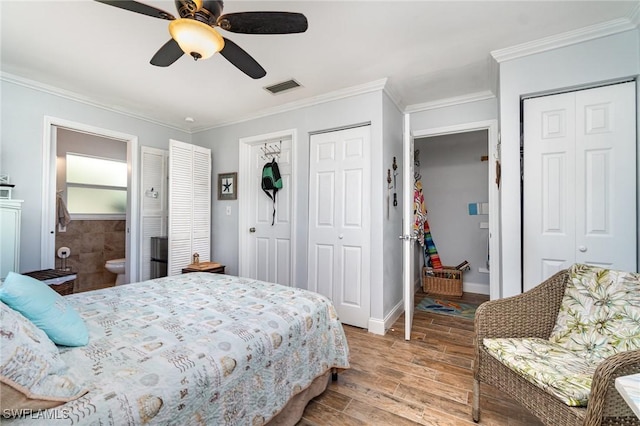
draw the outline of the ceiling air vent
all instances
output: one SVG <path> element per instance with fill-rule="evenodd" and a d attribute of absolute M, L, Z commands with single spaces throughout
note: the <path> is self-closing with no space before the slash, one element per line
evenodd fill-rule
<path fill-rule="evenodd" d="M 273 94 L 277 94 L 282 92 L 296 88 L 302 86 L 296 81 L 292 79 L 269 86 L 263 88 Z"/>

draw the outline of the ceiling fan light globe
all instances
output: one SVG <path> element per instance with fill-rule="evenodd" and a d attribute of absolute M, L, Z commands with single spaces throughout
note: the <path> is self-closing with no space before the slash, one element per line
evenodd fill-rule
<path fill-rule="evenodd" d="M 172 37 L 184 52 L 194 57 L 198 56 L 202 59 L 207 59 L 224 48 L 224 39 L 211 27 L 194 19 L 182 18 L 174 20 L 169 23 L 169 31 Z"/>

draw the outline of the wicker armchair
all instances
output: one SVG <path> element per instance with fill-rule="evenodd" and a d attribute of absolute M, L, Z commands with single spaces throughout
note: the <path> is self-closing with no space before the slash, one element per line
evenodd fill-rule
<path fill-rule="evenodd" d="M 555 323 L 569 276 L 568 270 L 564 270 L 556 274 L 531 290 L 517 296 L 483 303 L 476 311 L 475 322 L 475 346 L 476 356 L 474 370 L 474 388 L 472 416 L 475 422 L 480 421 L 480 383 L 488 384 L 504 392 L 520 403 L 547 425 L 559 426 L 564 425 L 640 425 L 640 421 L 621 397 L 615 387 L 614 381 L 616 377 L 640 373 L 640 350 L 619 353 L 606 359 L 599 364 L 594 375 L 587 407 L 570 407 L 552 395 L 539 388 L 517 374 L 490 355 L 484 348 L 482 343 L 484 338 L 529 337 L 549 338 Z"/>

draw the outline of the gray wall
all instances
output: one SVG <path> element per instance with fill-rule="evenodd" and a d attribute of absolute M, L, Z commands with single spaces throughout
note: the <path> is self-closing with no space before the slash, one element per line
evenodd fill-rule
<path fill-rule="evenodd" d="M 466 292 L 473 286 L 473 292 L 489 294 L 489 274 L 477 271 L 481 267 L 486 269 L 488 234 L 488 229 L 480 229 L 480 222 L 488 222 L 488 215 L 468 215 L 468 203 L 488 202 L 488 161 L 481 161 L 481 157 L 487 155 L 487 130 L 423 138 L 415 140 L 415 147 L 420 150 L 420 160 L 423 190 L 431 233 L 443 265 L 454 266 L 465 260 L 469 261 L 472 270 L 464 272 L 463 279 Z"/>
<path fill-rule="evenodd" d="M 377 183 L 382 175 L 383 181 L 383 203 L 382 214 L 383 222 L 382 261 L 376 266 L 383 277 L 384 286 L 381 303 L 383 307 L 383 316 L 377 318 L 387 318 L 396 306 L 403 301 L 402 264 L 402 243 L 398 237 L 402 234 L 403 198 L 403 184 L 402 179 L 405 166 L 403 162 L 403 115 L 386 93 L 383 97 L 383 142 L 382 146 L 383 154 L 382 164 L 378 166 L 374 165 L 372 171 L 373 175 L 379 177 L 373 181 Z M 389 220 L 386 215 L 386 178 L 387 170 L 392 169 L 393 157 L 396 157 L 397 166 L 396 187 L 391 193 Z M 398 206 L 393 208 L 393 191 L 397 192 Z M 381 296 L 372 293 L 372 301 Z M 390 318 L 385 325 L 389 326 L 388 322 L 394 318 Z"/>
<path fill-rule="evenodd" d="M 217 172 L 238 171 L 238 142 L 240 138 L 294 128 L 298 130 L 297 158 L 299 174 L 296 243 L 300 252 L 294 278 L 297 286 L 305 288 L 307 284 L 307 249 L 309 133 L 317 131 L 367 122 L 371 122 L 372 164 L 372 221 L 371 238 L 372 244 L 371 317 L 382 320 L 402 298 L 399 277 L 399 251 L 394 250 L 395 240 L 399 234 L 401 216 L 398 212 L 389 223 L 385 223 L 384 210 L 386 190 L 386 168 L 396 155 L 401 168 L 402 119 L 400 113 L 387 96 L 380 90 L 258 119 L 192 134 L 110 110 L 99 106 L 58 95 L 24 84 L 4 79 L 0 81 L 2 93 L 0 172 L 9 174 L 16 185 L 13 198 L 26 200 L 23 206 L 21 245 L 21 272 L 40 269 L 41 227 L 41 213 L 43 193 L 43 129 L 46 116 L 136 136 L 139 145 L 167 149 L 169 138 L 212 148 L 214 183 Z M 227 266 L 229 273 L 238 273 L 238 228 L 237 201 L 219 201 L 214 199 L 212 207 L 212 255 Z M 236 212 L 229 217 L 223 212 L 229 203 Z M 133 236 L 133 243 L 137 245 L 137 236 Z M 392 254 L 385 256 L 383 250 Z"/>
<path fill-rule="evenodd" d="M 502 297 L 521 293 L 521 261 L 520 152 L 520 104 L 522 96 L 540 93 L 547 93 L 590 86 L 628 77 L 637 77 L 640 72 L 640 30 L 637 29 L 529 56 L 504 62 L 500 66 L 500 123 L 502 139 L 501 237 L 502 241 Z"/>
<path fill-rule="evenodd" d="M 185 132 L 119 113 L 84 102 L 74 100 L 3 79 L 0 83 L 1 98 L 0 163 L 0 172 L 11 176 L 12 181 L 16 186 L 13 192 L 13 198 L 23 200 L 20 258 L 20 273 L 40 269 L 41 229 L 41 216 L 43 192 L 43 139 L 44 117 L 48 116 L 138 136 L 139 145 L 144 145 L 167 149 L 170 138 L 191 142 L 191 135 Z"/>
<path fill-rule="evenodd" d="M 222 172 L 238 171 L 239 165 L 239 139 L 290 129 L 297 129 L 298 143 L 296 154 L 298 177 L 296 198 L 298 205 L 294 237 L 298 253 L 293 282 L 296 287 L 307 288 L 308 204 L 309 133 L 367 122 L 371 122 L 372 166 L 371 222 L 371 256 L 372 268 L 371 281 L 371 317 L 382 320 L 385 314 L 382 297 L 384 293 L 382 264 L 383 260 L 382 247 L 384 238 L 382 209 L 386 192 L 386 175 L 381 172 L 382 164 L 387 163 L 383 148 L 383 91 L 378 91 L 362 94 L 222 127 L 193 134 L 193 143 L 211 148 L 212 152 L 214 176 Z M 227 266 L 229 273 L 234 274 L 238 273 L 238 201 L 222 201 L 214 200 L 212 208 L 212 257 Z M 226 217 L 224 210 L 231 205 L 233 214 Z M 238 194 L 239 199 L 244 194 Z"/>

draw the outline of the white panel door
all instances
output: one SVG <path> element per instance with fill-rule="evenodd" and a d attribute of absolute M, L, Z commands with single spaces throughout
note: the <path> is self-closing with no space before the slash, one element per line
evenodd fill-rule
<path fill-rule="evenodd" d="M 192 255 L 197 252 L 200 256 L 200 261 L 209 261 L 210 255 L 211 161 L 210 150 L 182 142 L 171 140 L 169 154 L 169 209 L 168 244 L 168 261 L 167 272 L 169 276 L 180 274 L 182 269 L 192 262 Z"/>
<path fill-rule="evenodd" d="M 141 146 L 141 203 L 140 280 L 142 281 L 150 279 L 151 237 L 167 235 L 168 218 L 167 193 L 167 167 L 168 151 L 149 147 Z"/>
<path fill-rule="evenodd" d="M 585 176 L 576 180 L 576 205 L 581 214 L 576 216 L 576 262 L 635 272 L 637 267 L 636 197 L 637 192 L 636 177 L 636 96 L 635 83 L 626 83 L 595 89 L 576 92 L 577 117 L 576 122 L 576 176 Z"/>
<path fill-rule="evenodd" d="M 249 206 L 248 210 L 252 215 L 249 243 L 249 273 L 248 277 L 289 286 L 292 285 L 291 245 L 292 199 L 293 184 L 292 179 L 292 141 L 289 137 L 284 139 L 255 144 L 251 146 L 250 185 Z M 266 163 L 271 161 L 272 157 L 266 157 L 264 149 L 265 145 L 281 152 L 276 158 L 284 187 L 276 193 L 276 207 L 275 220 L 273 216 L 273 202 L 264 192 L 261 188 L 262 168 Z"/>
<path fill-rule="evenodd" d="M 339 131 L 312 135 L 310 139 L 309 226 L 309 267 L 308 284 L 310 289 L 328 297 L 333 301 L 341 321 L 346 324 L 367 328 L 370 312 L 370 126 L 365 126 Z"/>
<path fill-rule="evenodd" d="M 635 119 L 635 83 L 627 83 L 526 100 L 524 104 L 524 262 L 524 291 L 534 287 L 554 273 L 575 263 L 583 263 L 630 271 L 636 271 L 636 186 Z"/>
<path fill-rule="evenodd" d="M 575 258 L 575 218 L 576 214 L 575 197 L 575 116 L 574 93 L 538 98 L 525 101 L 524 160 L 524 206 L 523 211 L 524 221 L 524 286 L 525 290 L 538 284 L 554 273 L 571 265 Z"/>
<path fill-rule="evenodd" d="M 402 270 L 404 304 L 405 314 L 405 340 L 410 340 L 413 320 L 415 291 L 414 282 L 414 254 L 416 237 L 412 235 L 413 215 L 413 202 L 414 198 L 412 193 L 414 186 L 414 138 L 410 126 L 410 115 L 405 113 L 404 118 L 403 159 L 404 166 L 403 173 L 403 218 L 402 229 L 403 235 L 401 236 L 402 244 L 402 257 L 403 261 Z"/>

